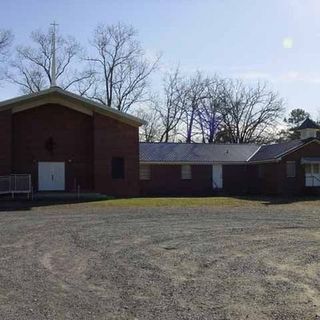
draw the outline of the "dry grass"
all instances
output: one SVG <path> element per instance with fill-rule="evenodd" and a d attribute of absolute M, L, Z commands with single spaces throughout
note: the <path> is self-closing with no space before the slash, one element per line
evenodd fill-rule
<path fill-rule="evenodd" d="M 260 197 L 242 197 L 220 196 L 216 196 L 214 197 L 153 197 L 139 198 L 117 199 L 110 199 L 96 202 L 96 204 L 107 207 L 249 207 L 276 205 L 312 206 L 316 207 L 320 206 L 320 198 L 294 198 Z"/>
<path fill-rule="evenodd" d="M 140 198 L 118 199 L 114 199 L 102 201 L 99 201 L 98 204 L 109 207 L 190 207 L 213 206 L 248 206 L 259 205 L 262 203 L 259 201 L 228 197 L 161 197 L 159 198 Z"/>

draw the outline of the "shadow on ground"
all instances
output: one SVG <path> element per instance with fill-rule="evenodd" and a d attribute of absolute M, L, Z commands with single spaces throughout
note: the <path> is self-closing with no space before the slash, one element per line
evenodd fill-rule
<path fill-rule="evenodd" d="M 320 200 L 320 196 L 316 195 L 312 195 L 310 196 L 289 196 L 285 197 L 281 196 L 239 196 L 233 197 L 240 200 L 244 200 L 256 202 L 261 203 L 261 205 L 269 206 L 270 205 L 276 205 L 291 204 L 309 201 L 307 202 L 318 201 Z"/>
<path fill-rule="evenodd" d="M 82 203 L 88 203 L 92 202 L 114 200 L 116 198 L 95 194 L 81 195 L 80 197 L 72 194 L 37 194 L 33 200 L 29 200 L 24 196 L 20 196 L 13 199 L 9 197 L 0 197 L 0 212 L 7 211 L 26 211 L 36 207 L 43 207 L 57 205 L 68 205 Z M 259 205 L 263 206 L 278 205 L 293 204 L 301 202 L 314 202 L 320 200 L 319 196 L 288 197 L 266 196 L 230 196 L 230 204 L 228 204 L 228 197 L 224 196 L 225 202 L 222 206 L 227 205 L 232 205 L 232 201 L 237 200 L 249 202 L 243 204 L 244 206 L 252 204 L 253 205 Z M 154 197 L 152 198 L 135 198 L 142 203 L 142 206 L 153 207 L 151 199 L 158 200 L 165 200 L 161 206 L 180 206 L 175 203 L 175 197 L 165 198 L 167 197 Z M 205 199 L 202 205 L 201 201 L 201 197 L 185 197 L 186 203 L 187 206 L 187 200 L 197 199 L 197 206 L 221 206 L 219 202 L 220 196 L 212 196 L 212 203 L 207 203 L 208 196 Z M 121 206 L 122 201 L 126 201 L 126 199 L 118 199 Z M 133 204 L 129 202 L 127 204 L 129 207 Z M 149 202 L 144 204 L 144 199 Z M 113 204 L 113 206 L 117 206 L 117 204 Z M 180 198 L 176 198 L 181 200 L 181 196 Z M 216 198 L 217 202 L 214 201 Z"/>
<path fill-rule="evenodd" d="M 7 211 L 25 211 L 30 210 L 35 207 L 43 207 L 57 205 L 68 205 L 82 203 L 87 203 L 99 201 L 103 201 L 108 200 L 114 198 L 111 197 L 100 195 L 91 194 L 78 196 L 73 194 L 37 194 L 33 200 L 29 199 L 24 195 L 19 195 L 12 199 L 10 197 L 4 196 L 0 197 L 0 212 Z"/>

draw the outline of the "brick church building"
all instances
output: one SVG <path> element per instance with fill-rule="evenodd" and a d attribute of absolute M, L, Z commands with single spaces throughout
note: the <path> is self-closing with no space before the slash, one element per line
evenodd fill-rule
<path fill-rule="evenodd" d="M 31 174 L 33 189 L 37 191 L 64 191 L 73 192 L 78 186 L 83 191 L 90 191 L 119 196 L 135 196 L 139 194 L 139 150 L 138 131 L 142 121 L 137 118 L 102 105 L 56 87 L 52 87 L 44 91 L 15 98 L 0 103 L 0 176 L 15 174 Z"/>
<path fill-rule="evenodd" d="M 250 144 L 231 144 L 139 143 L 139 127 L 143 124 L 142 120 L 53 86 L 46 90 L 0 102 L 0 176 L 8 176 L 14 174 L 27 174 L 31 176 L 32 185 L 34 192 L 49 191 L 58 191 L 73 192 L 79 188 L 84 192 L 96 192 L 113 196 L 178 195 L 211 195 L 221 192 L 229 194 L 302 194 L 319 191 L 320 185 L 320 142 L 317 136 L 319 129 L 318 125 L 308 119 L 300 127 L 301 139 L 277 144 L 262 145 Z"/>

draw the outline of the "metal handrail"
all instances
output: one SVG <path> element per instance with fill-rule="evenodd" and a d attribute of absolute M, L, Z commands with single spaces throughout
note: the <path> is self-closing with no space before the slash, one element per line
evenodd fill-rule
<path fill-rule="evenodd" d="M 29 197 L 32 192 L 31 174 L 12 174 L 12 175 L 4 176 L 0 176 L 0 194 L 11 194 L 13 199 L 14 198 L 14 194 L 19 193 L 27 193 Z"/>
<path fill-rule="evenodd" d="M 315 182 L 314 184 L 314 180 L 317 180 L 319 183 L 319 187 L 320 185 L 320 179 L 317 177 L 311 174 L 310 176 L 306 176 L 306 178 L 312 178 L 312 186 L 314 186 Z"/>

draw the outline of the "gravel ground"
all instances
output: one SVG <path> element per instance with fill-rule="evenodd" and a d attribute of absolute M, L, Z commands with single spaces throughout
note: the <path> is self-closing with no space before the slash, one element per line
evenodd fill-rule
<path fill-rule="evenodd" d="M 69 205 L 46 206 L 16 211 L 0 211 L 0 319 L 10 320 L 31 319 L 177 319 L 252 319 L 256 320 L 273 319 L 320 319 L 320 231 L 320 208 L 315 206 L 276 205 L 256 207 L 182 208 L 107 208 L 100 204 L 75 204 Z"/>

